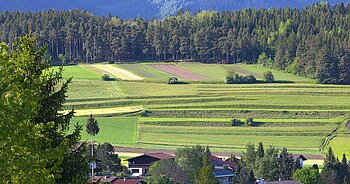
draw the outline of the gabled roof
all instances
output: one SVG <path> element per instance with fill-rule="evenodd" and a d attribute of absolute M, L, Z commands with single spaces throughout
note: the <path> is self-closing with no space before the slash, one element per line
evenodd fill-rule
<path fill-rule="evenodd" d="M 293 159 L 296 160 L 300 158 L 301 160 L 305 161 L 308 159 L 303 155 L 293 155 Z"/>
<path fill-rule="evenodd" d="M 229 170 L 214 170 L 214 171 L 213 173 L 216 178 L 225 177 L 232 177 L 234 175 L 233 171 Z"/>
<path fill-rule="evenodd" d="M 131 160 L 137 158 L 146 156 L 155 158 L 160 160 L 165 159 L 171 159 L 175 158 L 174 156 L 164 153 L 149 153 L 151 154 L 146 154 L 135 157 L 133 157 L 126 160 Z"/>
<path fill-rule="evenodd" d="M 208 158 L 214 162 L 218 163 L 220 167 L 221 166 L 225 166 L 226 165 L 234 169 L 237 168 L 237 164 L 229 161 L 222 160 L 222 159 L 212 155 L 208 155 L 210 156 Z"/>
<path fill-rule="evenodd" d="M 143 181 L 144 180 L 138 179 L 124 179 L 126 180 L 122 179 L 119 179 L 115 181 L 114 180 L 113 184 L 143 184 L 147 183 Z"/>
<path fill-rule="evenodd" d="M 176 158 L 174 156 L 164 153 L 149 153 L 151 154 L 146 154 L 149 156 L 160 159 L 171 159 Z"/>
<path fill-rule="evenodd" d="M 98 176 L 94 176 L 94 181 L 102 182 L 106 182 L 109 183 L 114 181 L 118 178 L 111 176 L 113 177 Z"/>
<path fill-rule="evenodd" d="M 290 180 L 286 180 L 288 181 L 277 181 L 267 182 L 267 184 L 303 184 L 301 182 Z"/>

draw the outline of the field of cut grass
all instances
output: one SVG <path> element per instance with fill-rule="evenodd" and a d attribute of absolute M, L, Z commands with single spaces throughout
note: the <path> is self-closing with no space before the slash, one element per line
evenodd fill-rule
<path fill-rule="evenodd" d="M 137 122 L 136 118 L 129 118 L 109 117 L 95 117 L 95 118 L 98 122 L 98 123 L 100 130 L 98 134 L 94 137 L 95 142 L 100 143 L 108 142 L 115 145 L 119 145 L 128 144 L 126 145 L 134 144 L 136 143 L 137 129 Z M 74 124 L 77 122 L 82 125 L 83 125 L 82 136 L 82 141 L 89 141 L 89 136 L 85 130 L 85 126 L 87 121 L 87 117 L 77 117 L 72 119 L 71 128 L 72 129 Z"/>
<path fill-rule="evenodd" d="M 124 80 L 143 80 L 143 78 L 132 73 L 126 70 L 121 69 L 116 66 L 117 65 L 99 64 L 90 65 L 90 67 L 92 67 L 101 72 L 101 73 L 104 72 L 108 74 L 110 74 L 119 79 Z"/>
<path fill-rule="evenodd" d="M 101 75 L 100 75 L 97 73 L 92 71 L 85 68 L 84 65 L 76 65 L 72 66 L 65 66 L 63 71 L 63 75 L 65 79 L 69 79 L 67 78 L 73 77 L 74 80 L 101 80 Z M 59 69 L 59 67 L 51 67 L 56 71 L 60 70 Z"/>
<path fill-rule="evenodd" d="M 93 112 L 102 123 L 101 128 L 107 130 L 98 138 L 99 142 L 108 141 L 115 145 L 120 145 L 131 147 L 166 149 L 175 149 L 182 146 L 199 144 L 212 146 L 212 150 L 234 152 L 241 151 L 248 142 L 257 143 L 262 140 L 266 146 L 271 145 L 279 147 L 286 147 L 294 153 L 323 154 L 320 150 L 324 140 L 335 130 L 341 128 L 343 120 L 350 117 L 350 86 L 340 85 L 323 85 L 315 84 L 314 80 L 292 75 L 281 71 L 271 70 L 278 81 L 284 81 L 284 83 L 261 84 L 224 84 L 223 80 L 228 69 L 232 69 L 243 75 L 252 74 L 259 78 L 268 69 L 255 65 L 230 65 L 187 63 L 173 63 L 177 66 L 210 79 L 207 81 L 184 81 L 189 83 L 172 85 L 166 84 L 169 74 L 148 66 L 151 63 L 138 63 L 130 64 L 103 65 L 104 67 L 115 68 L 145 79 L 138 81 L 119 80 L 113 81 L 102 81 L 101 76 L 105 73 L 112 75 L 109 71 L 89 65 L 68 66 L 65 70 L 65 78 L 73 76 L 73 83 L 69 86 L 68 100 L 64 107 L 66 109 L 74 108 L 79 116 L 86 116 Z M 350 149 L 347 145 L 350 135 L 343 128 L 329 143 L 338 155 L 343 152 L 350 154 Z M 232 127 L 230 121 L 234 118 L 244 121 L 251 116 L 256 123 L 254 127 Z M 118 136 L 126 136 L 126 141 L 114 134 L 119 127 L 127 127 L 133 125 L 124 132 L 119 132 Z M 133 118 L 121 121 L 119 117 L 125 115 Z M 86 121 L 86 117 L 79 117 L 75 120 L 82 120 Z M 108 124 L 108 122 L 120 122 L 118 123 Z M 132 122 L 131 125 L 122 122 Z M 129 134 L 132 128 L 134 133 Z M 86 134 L 82 137 L 86 140 Z"/>
<path fill-rule="evenodd" d="M 171 76 L 171 75 L 162 71 L 158 70 L 155 69 L 149 66 L 147 65 L 149 64 L 138 63 L 134 63 L 136 64 L 118 64 L 116 65 L 117 67 L 131 72 L 146 79 L 153 80 L 158 80 L 167 81 Z"/>

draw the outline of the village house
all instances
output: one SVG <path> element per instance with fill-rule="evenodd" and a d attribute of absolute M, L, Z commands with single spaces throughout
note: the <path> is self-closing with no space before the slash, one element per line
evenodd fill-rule
<path fill-rule="evenodd" d="M 220 184 L 232 184 L 233 182 L 233 178 L 235 169 L 237 168 L 237 164 L 233 162 L 222 159 L 213 155 L 210 155 L 209 158 L 213 164 L 215 169 L 214 170 L 214 176 L 218 179 L 219 183 Z"/>
<path fill-rule="evenodd" d="M 139 156 L 127 159 L 128 163 L 128 167 L 130 172 L 133 177 L 137 177 L 144 176 L 148 173 L 149 170 L 151 165 L 156 162 L 160 160 L 167 159 L 174 159 L 175 157 L 171 155 L 164 153 L 149 153 L 151 154 L 146 154 Z"/>

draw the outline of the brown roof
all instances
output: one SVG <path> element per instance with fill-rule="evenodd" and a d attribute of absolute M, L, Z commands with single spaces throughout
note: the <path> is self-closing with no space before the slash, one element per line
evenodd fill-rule
<path fill-rule="evenodd" d="M 138 179 L 125 179 L 125 182 L 124 179 L 119 179 L 115 181 L 114 180 L 113 184 L 143 184 L 147 183 L 143 181 L 144 180 Z"/>
<path fill-rule="evenodd" d="M 94 181 L 101 182 L 105 182 L 109 183 L 114 181 L 118 178 L 111 176 L 113 177 L 98 176 L 94 176 Z"/>
<path fill-rule="evenodd" d="M 267 184 L 303 184 L 301 182 L 290 180 L 286 181 L 277 181 L 267 182 Z"/>
<path fill-rule="evenodd" d="M 134 157 L 127 159 L 128 160 L 132 160 L 136 158 L 147 156 L 155 158 L 160 160 L 165 159 L 174 159 L 175 157 L 171 155 L 164 153 L 148 153 L 150 154 L 146 154 Z"/>
<path fill-rule="evenodd" d="M 237 167 L 237 164 L 233 162 L 224 160 L 218 157 L 211 155 L 210 154 L 208 158 L 213 161 L 221 163 L 224 165 L 226 165 L 234 169 L 238 168 Z"/>
<path fill-rule="evenodd" d="M 171 159 L 176 158 L 174 156 L 164 153 L 149 153 L 151 154 L 146 154 L 149 156 L 160 159 Z"/>

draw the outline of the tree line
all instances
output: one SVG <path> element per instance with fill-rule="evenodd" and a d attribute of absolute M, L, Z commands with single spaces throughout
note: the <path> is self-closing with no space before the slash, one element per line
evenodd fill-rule
<path fill-rule="evenodd" d="M 258 63 L 266 67 L 273 68 L 308 77 L 317 79 L 319 83 L 333 83 L 350 84 L 350 78 L 350 5 L 339 4 L 331 7 L 328 3 L 318 3 L 300 10 L 287 8 L 271 9 L 246 9 L 234 12 L 199 12 L 193 15 L 188 11 L 179 11 L 176 16 L 171 16 L 161 20 L 153 20 L 147 21 L 140 18 L 125 20 L 110 16 L 103 17 L 95 16 L 88 12 L 79 10 L 65 11 L 47 11 L 35 13 L 25 12 L 4 12 L 0 14 L 0 40 L 11 44 L 17 37 L 25 34 L 30 30 L 40 35 L 40 44 L 46 44 L 53 61 L 79 62 L 92 63 L 103 61 L 136 61 L 140 60 L 167 61 L 190 61 L 232 63 Z"/>

